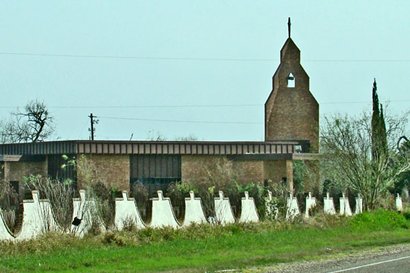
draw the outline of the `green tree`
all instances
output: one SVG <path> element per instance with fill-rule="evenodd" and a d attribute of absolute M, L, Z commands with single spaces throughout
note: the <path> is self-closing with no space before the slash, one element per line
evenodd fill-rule
<path fill-rule="evenodd" d="M 396 181 L 394 188 L 394 193 L 402 193 L 404 189 L 405 190 L 410 188 L 410 170 L 406 171 L 407 172 L 402 173 L 398 181 Z M 407 137 L 403 136 L 401 136 L 397 144 L 397 147 L 401 155 L 405 158 L 410 158 L 410 141 Z"/>
<path fill-rule="evenodd" d="M 372 155 L 374 160 L 379 160 L 379 157 L 385 157 L 388 151 L 387 146 L 387 140 L 386 127 L 384 118 L 383 107 L 379 102 L 377 91 L 377 84 L 374 78 L 372 93 L 373 110 L 372 114 L 371 125 L 372 137 L 371 135 L 372 145 Z"/>
<path fill-rule="evenodd" d="M 382 206 L 388 194 L 403 174 L 410 170 L 410 159 L 397 151 L 396 143 L 399 136 L 404 134 L 408 113 L 401 117 L 396 117 L 386 114 L 379 106 L 376 82 L 373 83 L 373 111 L 371 116 L 366 113 L 356 117 L 337 115 L 330 117 L 325 117 L 321 130 L 321 151 L 323 155 L 321 163 L 322 178 L 329 180 L 342 191 L 350 190 L 360 194 L 363 198 L 365 208 L 369 210 Z"/>

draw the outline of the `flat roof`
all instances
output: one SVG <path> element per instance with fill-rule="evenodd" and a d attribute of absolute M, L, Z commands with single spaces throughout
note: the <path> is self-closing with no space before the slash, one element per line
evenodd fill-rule
<path fill-rule="evenodd" d="M 69 140 L 67 141 L 53 141 L 30 143 L 22 143 L 0 144 L 0 155 L 31 155 L 92 154 L 143 155 L 153 154 L 172 155 L 238 155 L 261 154 L 291 154 L 295 153 L 295 146 L 300 145 L 303 150 L 297 152 L 307 152 L 309 145 L 309 141 L 305 140 L 279 141 L 269 141 L 265 142 L 251 141 L 125 141 L 121 140 L 117 141 L 105 140 Z"/>

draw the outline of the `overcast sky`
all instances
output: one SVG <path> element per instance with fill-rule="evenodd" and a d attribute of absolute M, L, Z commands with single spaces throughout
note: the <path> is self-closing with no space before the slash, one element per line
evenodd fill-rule
<path fill-rule="evenodd" d="M 373 78 L 377 79 L 380 99 L 384 103 L 389 102 L 389 111 L 397 114 L 410 110 L 410 0 L 384 1 L 365 0 L 323 1 L 275 1 L 271 0 L 261 1 L 218 0 L 128 1 L 72 1 L 12 1 L 1 0 L 0 5 L 0 87 L 1 91 L 0 118 L 5 120 L 18 107 L 22 108 L 31 99 L 45 102 L 55 119 L 56 131 L 54 138 L 65 139 L 89 139 L 89 117 L 90 112 L 99 117 L 96 133 L 96 139 L 131 139 L 145 139 L 159 135 L 172 139 L 179 137 L 194 136 L 200 140 L 263 140 L 264 104 L 271 90 L 271 78 L 279 63 L 279 52 L 287 37 L 287 18 L 292 17 L 292 38 L 301 50 L 303 66 L 310 77 L 310 90 L 319 102 L 321 116 L 336 113 L 358 114 L 371 109 L 371 91 Z"/>

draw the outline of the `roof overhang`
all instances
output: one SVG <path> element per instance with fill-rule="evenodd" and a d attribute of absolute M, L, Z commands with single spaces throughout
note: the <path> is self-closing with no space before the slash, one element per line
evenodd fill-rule
<path fill-rule="evenodd" d="M 285 160 L 308 160 L 306 161 L 318 160 L 320 159 L 320 155 L 316 153 L 287 153 L 285 154 L 248 154 L 234 155 L 230 155 L 229 154 L 228 159 L 241 161 L 264 161 Z"/>
<path fill-rule="evenodd" d="M 308 160 L 312 161 L 313 160 L 319 160 L 321 156 L 319 153 L 296 153 L 292 154 L 292 159 L 295 160 Z"/>
<path fill-rule="evenodd" d="M 20 161 L 20 160 L 22 156 L 23 155 L 0 155 L 0 162 L 16 162 Z"/>

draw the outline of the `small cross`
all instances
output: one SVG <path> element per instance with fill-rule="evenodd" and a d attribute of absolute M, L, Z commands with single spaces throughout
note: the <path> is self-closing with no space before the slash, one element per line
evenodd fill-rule
<path fill-rule="evenodd" d="M 291 20 L 289 16 L 288 18 L 288 36 L 290 39 L 291 35 Z"/>

